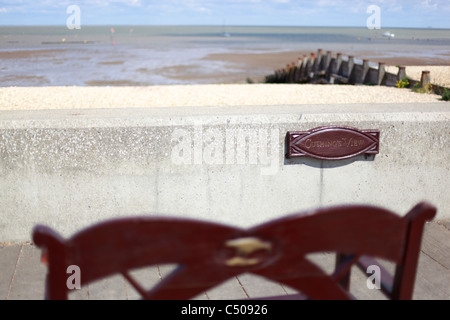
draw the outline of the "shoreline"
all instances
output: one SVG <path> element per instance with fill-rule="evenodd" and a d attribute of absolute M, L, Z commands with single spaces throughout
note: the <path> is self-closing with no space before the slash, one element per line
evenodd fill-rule
<path fill-rule="evenodd" d="M 289 64 L 296 63 L 299 57 L 310 56 L 311 52 L 305 51 L 301 52 L 295 51 L 271 53 L 247 53 L 243 54 L 239 53 L 229 54 L 211 54 L 203 60 L 208 61 L 226 61 L 244 66 L 249 78 L 257 82 L 263 81 L 266 75 L 273 74 L 274 70 L 283 69 Z M 406 72 L 408 76 L 415 80 L 420 80 L 421 76 L 421 72 L 426 70 L 431 72 L 432 83 L 450 87 L 450 54 L 448 59 L 441 59 L 431 58 L 425 61 L 421 58 L 401 57 L 384 58 L 380 52 L 378 60 L 373 58 L 378 53 L 370 52 L 343 52 L 342 55 L 347 56 L 353 55 L 357 59 L 365 59 L 375 63 L 384 62 L 388 72 L 397 73 L 398 69 L 397 66 L 402 66 L 406 67 Z M 252 73 L 256 77 L 251 77 Z"/>
<path fill-rule="evenodd" d="M 40 48 L 42 49 L 0 51 L 0 58 L 7 63 L 1 68 L 4 75 L 0 81 L 0 86 L 58 86 L 62 79 L 61 85 L 73 85 L 69 82 L 65 81 L 60 72 L 67 74 L 66 79 L 70 79 L 71 68 L 76 65 L 87 69 L 88 73 L 80 73 L 75 69 L 72 74 L 77 80 L 75 86 L 139 86 L 185 84 L 235 84 L 251 82 L 262 83 L 266 76 L 273 74 L 275 70 L 283 69 L 287 66 L 297 62 L 299 58 L 315 53 L 318 49 L 286 50 L 270 48 L 243 51 L 238 49 L 227 52 L 206 53 L 203 57 L 196 59 L 185 58 L 175 59 L 172 64 L 152 65 L 147 65 L 140 60 L 136 65 L 132 60 L 134 58 L 125 52 L 119 51 L 110 55 L 90 57 L 87 51 L 79 55 L 70 52 L 68 48 Z M 351 48 L 351 46 L 335 46 L 343 50 L 332 51 L 334 57 L 338 52 L 345 56 L 353 56 L 357 60 L 366 59 L 375 64 L 382 62 L 388 67 L 405 66 L 408 75 L 409 69 L 414 80 L 420 80 L 420 76 L 416 75 L 418 68 L 431 71 L 432 82 L 441 85 L 450 87 L 450 53 L 446 51 L 427 57 L 423 51 L 415 57 L 410 57 L 411 53 L 407 51 L 403 52 L 380 49 L 369 51 L 366 46 Z M 38 71 L 31 69 L 36 64 L 45 63 L 45 68 Z M 311 48 L 316 44 L 305 44 L 305 48 Z M 25 65 L 25 72 L 16 72 Z M 91 71 L 99 69 L 98 74 Z"/>

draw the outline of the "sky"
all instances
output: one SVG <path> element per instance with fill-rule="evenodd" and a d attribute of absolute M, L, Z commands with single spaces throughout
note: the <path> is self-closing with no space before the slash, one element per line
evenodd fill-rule
<path fill-rule="evenodd" d="M 450 28 L 450 0 L 319 0 L 315 1 L 297 0 L 168 0 L 161 1 L 150 0 L 0 0 L 0 25 L 66 25 L 67 20 L 75 13 L 71 8 L 75 5 L 79 10 L 78 20 L 81 26 L 86 25 L 175 25 L 278 26 L 326 26 L 349 27 L 364 27 L 374 11 L 367 11 L 370 5 L 379 7 L 379 20 L 382 27 L 431 28 Z"/>

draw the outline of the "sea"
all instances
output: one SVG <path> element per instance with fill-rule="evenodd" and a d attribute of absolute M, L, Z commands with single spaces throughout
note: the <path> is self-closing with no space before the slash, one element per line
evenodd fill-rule
<path fill-rule="evenodd" d="M 21 86 L 136 86 L 217 83 L 234 82 L 239 83 L 248 81 L 253 75 L 242 61 L 237 62 L 227 58 L 228 55 L 248 55 L 250 60 L 255 54 L 270 55 L 286 52 L 313 52 L 320 48 L 331 51 L 372 53 L 379 58 L 411 57 L 450 62 L 450 29 L 404 29 L 398 28 L 371 30 L 366 28 L 241 26 L 83 26 L 79 29 L 70 29 L 65 26 L 0 26 L 0 87 Z M 267 70 L 254 70 L 255 77 L 271 71 L 272 65 Z M 208 59 L 215 55 L 223 59 Z M 280 61 L 280 66 L 284 66 L 288 61 Z"/>

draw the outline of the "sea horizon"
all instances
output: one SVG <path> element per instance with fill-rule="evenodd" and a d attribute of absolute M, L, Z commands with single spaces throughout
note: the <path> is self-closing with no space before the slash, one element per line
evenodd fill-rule
<path fill-rule="evenodd" d="M 266 24 L 268 25 L 260 24 L 251 25 L 241 24 L 230 25 L 222 24 L 131 24 L 114 23 L 110 24 L 84 24 L 80 26 L 81 28 L 85 27 L 120 26 L 150 27 L 223 27 L 224 25 L 230 27 L 240 27 L 259 28 L 263 27 L 278 28 L 346 28 L 369 29 L 365 26 L 337 25 L 317 25 L 319 26 L 311 25 L 274 25 Z M 63 27 L 67 28 L 67 25 L 63 24 L 22 24 L 6 25 L 0 24 L 0 28 L 3 27 Z M 421 29 L 444 30 L 450 30 L 450 28 L 422 27 L 410 27 L 388 26 L 384 26 L 379 29 Z"/>

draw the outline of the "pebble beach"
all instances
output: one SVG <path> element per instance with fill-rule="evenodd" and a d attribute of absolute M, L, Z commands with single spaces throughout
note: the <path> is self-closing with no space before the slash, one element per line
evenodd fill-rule
<path fill-rule="evenodd" d="M 93 108 L 99 109 L 110 108 L 134 108 L 208 106 L 240 106 L 314 104 L 389 103 L 426 103 L 439 102 L 441 97 L 434 94 L 415 93 L 409 89 L 402 89 L 390 87 L 363 86 L 321 85 L 261 84 L 212 84 L 208 85 L 175 85 L 136 87 L 18 87 L 0 88 L 0 110 L 84 109 Z"/>

